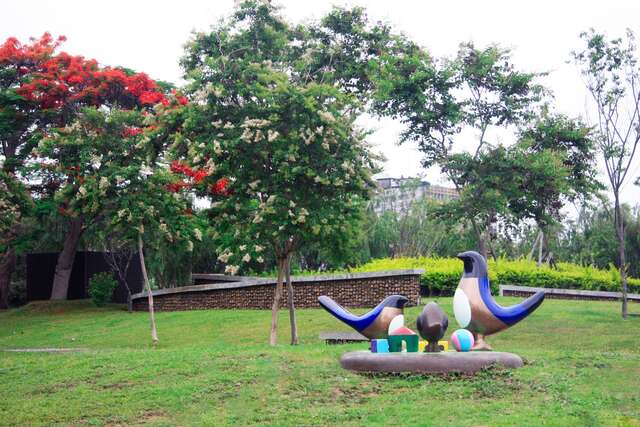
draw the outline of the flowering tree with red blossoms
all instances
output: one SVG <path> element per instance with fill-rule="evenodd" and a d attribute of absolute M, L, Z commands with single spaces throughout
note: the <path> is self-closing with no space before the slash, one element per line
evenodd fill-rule
<path fill-rule="evenodd" d="M 65 37 L 55 39 L 46 32 L 42 37 L 23 44 L 14 38 L 7 39 L 0 47 L 0 140 L 2 147 L 3 171 L 13 179 L 23 181 L 38 199 L 43 200 L 56 194 L 56 183 L 74 183 L 78 190 L 81 186 L 80 179 L 88 179 L 79 175 L 77 171 L 86 159 L 76 159 L 77 164 L 69 166 L 62 177 L 58 174 L 53 174 L 51 179 L 42 179 L 42 185 L 32 185 L 33 181 L 27 181 L 23 171 L 25 167 L 35 164 L 48 164 L 36 146 L 41 139 L 51 134 L 55 129 L 68 128 L 73 125 L 83 107 L 145 111 L 151 114 L 156 104 L 167 106 L 170 102 L 166 95 L 168 86 L 154 81 L 143 73 L 135 73 L 122 68 L 102 67 L 94 60 L 57 51 Z M 68 228 L 63 247 L 58 260 L 52 291 L 52 299 L 66 299 L 68 283 L 79 240 L 90 218 L 83 214 L 65 215 Z M 15 246 L 10 241 L 4 248 L 3 257 L 0 269 L 4 277 L 0 277 L 0 286 L 7 286 L 15 263 Z M 61 203 L 59 212 L 66 212 L 65 200 L 53 197 L 54 201 Z M 20 223 L 11 230 L 11 235 L 19 236 Z M 187 103 L 183 97 L 175 97 L 178 104 Z"/>

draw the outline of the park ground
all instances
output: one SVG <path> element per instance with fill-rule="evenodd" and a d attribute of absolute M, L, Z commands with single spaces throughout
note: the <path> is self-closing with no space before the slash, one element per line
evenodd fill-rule
<path fill-rule="evenodd" d="M 148 313 L 127 313 L 121 306 L 93 307 L 90 302 L 35 303 L 0 314 L 0 425 L 16 426 L 35 425 L 316 425 L 611 425 L 640 425 L 640 317 L 621 320 L 619 303 L 547 300 L 530 318 L 489 340 L 496 349 L 520 354 L 527 365 L 517 370 L 490 369 L 474 376 L 366 376 L 343 371 L 338 364 L 341 353 L 366 347 L 362 344 L 327 346 L 318 339 L 319 331 L 348 329 L 319 308 L 297 311 L 302 344 L 294 347 L 288 345 L 288 313 L 281 311 L 280 344 L 274 348 L 267 345 L 270 311 L 249 310 L 219 310 L 157 313 L 160 342 L 156 349 L 150 346 Z M 49 347 L 86 349 L 68 353 L 18 353 L 2 351 L 8 349 Z M 450 297 L 438 300 L 452 320 L 447 336 L 454 328 Z M 407 309 L 408 324 L 413 326 L 420 307 Z M 517 298 L 498 298 L 505 305 L 517 302 Z M 631 304 L 631 312 L 640 312 L 640 304 Z"/>

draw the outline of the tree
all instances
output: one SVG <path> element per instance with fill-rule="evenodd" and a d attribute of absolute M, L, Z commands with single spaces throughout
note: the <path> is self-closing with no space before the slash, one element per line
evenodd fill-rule
<path fill-rule="evenodd" d="M 550 205 L 559 210 L 559 197 L 567 192 L 567 167 L 562 163 L 563 158 L 555 150 L 528 151 L 528 145 L 515 144 L 509 147 L 499 146 L 485 149 L 474 159 L 468 152 L 450 156 L 457 161 L 454 168 L 461 175 L 456 178 L 466 183 L 457 199 L 439 207 L 437 216 L 453 221 L 463 218 L 470 218 L 473 223 L 487 223 L 495 222 L 508 229 L 517 227 L 523 220 L 532 219 L 541 223 L 550 223 L 557 211 L 547 209 Z M 497 232 L 492 230 L 496 235 L 491 236 L 493 241 L 497 236 Z"/>
<path fill-rule="evenodd" d="M 422 164 L 426 168 L 437 164 L 461 193 L 469 183 L 464 179 L 479 175 L 473 170 L 478 166 L 481 154 L 491 146 L 489 131 L 493 128 L 502 128 L 526 123 L 532 117 L 534 108 L 544 95 L 544 89 L 534 81 L 538 74 L 521 72 L 515 69 L 510 61 L 510 51 L 493 45 L 480 50 L 471 43 L 463 43 L 454 61 L 438 63 L 422 50 L 415 48 L 406 55 L 388 56 L 381 61 L 375 74 L 378 88 L 375 106 L 376 111 L 399 119 L 407 126 L 401 135 L 401 142 L 416 141 L 423 156 Z M 480 214 L 469 218 L 476 231 L 479 249 L 485 256 L 489 253 L 487 235 L 499 212 L 495 212 L 492 204 L 476 205 Z M 464 128 L 471 128 L 478 133 L 477 141 L 474 147 L 467 146 L 466 153 L 455 153 L 454 146 Z M 492 173 L 492 169 L 485 169 L 482 173 Z"/>
<path fill-rule="evenodd" d="M 535 181 L 524 188 L 531 196 L 528 204 L 516 204 L 516 209 L 521 213 L 529 212 L 525 216 L 534 220 L 540 230 L 533 245 L 530 256 L 538 243 L 538 266 L 542 263 L 543 251 L 548 251 L 549 227 L 560 220 L 560 211 L 565 202 L 584 203 L 591 199 L 602 187 L 597 178 L 596 159 L 591 129 L 579 120 L 574 120 L 562 115 L 553 115 L 546 111 L 522 132 L 517 145 L 527 154 L 540 154 L 546 151 L 551 151 L 558 154 L 567 173 L 563 176 L 567 182 L 551 185 L 553 180 L 543 182 Z"/>
<path fill-rule="evenodd" d="M 640 90 L 639 86 L 640 72 L 637 60 L 635 37 L 631 30 L 627 30 L 626 41 L 621 38 L 608 40 L 605 36 L 592 29 L 587 32 L 583 32 L 580 36 L 586 45 L 583 50 L 573 52 L 572 56 L 585 80 L 585 84 L 594 102 L 597 113 L 596 127 L 598 131 L 597 144 L 604 161 L 607 176 L 614 200 L 614 210 L 613 214 L 616 234 L 619 246 L 618 250 L 622 292 L 622 317 L 626 319 L 628 312 L 627 305 L 627 264 L 625 250 L 625 227 L 619 192 L 627 179 L 629 168 L 635 157 L 640 141 Z"/>
<path fill-rule="evenodd" d="M 560 259 L 579 264 L 590 265 L 604 269 L 614 266 L 619 270 L 619 244 L 616 236 L 610 232 L 614 227 L 614 218 L 610 214 L 613 206 L 603 206 L 609 201 L 603 201 L 603 204 L 583 207 L 576 218 L 567 223 L 554 248 Z M 630 277 L 638 277 L 640 273 L 640 210 L 639 206 L 633 207 L 624 204 L 621 206 L 625 225 L 625 243 L 628 266 L 628 273 Z"/>
<path fill-rule="evenodd" d="M 191 219 L 191 207 L 186 196 L 179 191 L 185 183 L 161 163 L 165 135 L 169 133 L 167 123 L 171 124 L 179 114 L 183 98 L 179 95 L 168 98 L 167 106 L 157 106 L 154 115 L 134 109 L 127 110 L 86 107 L 80 110 L 70 127 L 52 129 L 47 137 L 41 140 L 37 150 L 51 162 L 38 167 L 38 172 L 43 175 L 42 180 L 55 180 L 58 175 L 65 181 L 52 197 L 59 201 L 61 214 L 73 217 L 91 218 L 90 226 L 98 227 L 137 248 L 149 302 L 152 336 L 154 345 L 158 340 L 154 317 L 151 285 L 147 272 L 144 249 L 157 247 L 161 241 L 170 241 L 176 251 L 193 249 L 194 242 L 201 234 Z M 74 172 L 74 179 L 67 179 L 70 167 Z"/>
<path fill-rule="evenodd" d="M 292 345 L 298 342 L 293 292 L 290 277 L 292 255 L 302 246 L 320 241 L 326 236 L 345 230 L 349 221 L 359 214 L 373 184 L 370 178 L 374 160 L 363 140 L 364 134 L 355 128 L 354 121 L 361 105 L 335 74 L 327 72 L 299 53 L 299 46 L 310 42 L 304 29 L 292 29 L 269 4 L 247 2 L 242 5 L 228 22 L 223 22 L 209 34 L 196 34 L 188 45 L 182 62 L 193 102 L 183 130 L 172 147 L 175 156 L 191 167 L 207 170 L 200 193 L 211 198 L 220 260 L 227 264 L 226 272 L 236 274 L 242 264 L 265 261 L 263 251 L 269 247 L 276 259 L 278 279 L 274 295 L 270 344 L 276 344 L 279 305 L 286 280 Z M 307 58 L 318 58 L 313 49 L 323 49 L 322 43 L 315 43 Z M 309 72 L 313 67 L 320 72 Z"/>
<path fill-rule="evenodd" d="M 32 162 L 48 164 L 35 146 L 38 140 L 56 128 L 68 128 L 82 107 L 87 106 L 110 108 L 148 108 L 157 103 L 166 103 L 163 87 L 143 74 L 120 68 L 100 67 L 95 60 L 88 60 L 81 56 L 73 56 L 63 52 L 56 52 L 64 37 L 55 40 L 46 32 L 39 40 L 32 40 L 31 44 L 21 44 L 14 38 L 8 39 L 0 49 L 0 77 L 2 93 L 1 102 L 4 130 L 2 138 L 6 169 L 14 176 L 18 167 L 24 165 L 25 159 L 31 156 L 26 166 Z M 68 284 L 78 243 L 91 218 L 82 215 L 67 215 L 68 229 L 56 266 L 51 299 L 66 299 Z M 28 185 L 32 193 L 38 197 L 55 192 L 55 187 L 61 185 L 63 181 L 56 173 L 57 182 L 47 181 L 42 185 Z M 77 181 L 85 177 L 75 173 L 80 164 L 69 164 L 64 180 L 68 183 L 74 181 L 77 190 L 81 187 Z M 91 160 L 75 158 L 76 162 Z"/>
<path fill-rule="evenodd" d="M 18 170 L 24 156 L 24 147 L 36 130 L 39 123 L 45 120 L 46 116 L 42 114 L 29 102 L 17 93 L 23 76 L 30 65 L 44 63 L 63 39 L 55 41 L 49 34 L 45 34 L 38 40 L 34 40 L 28 45 L 22 45 L 14 38 L 10 38 L 0 46 L 0 112 L 1 174 L 3 186 L 2 200 L 7 210 L 3 219 L 0 237 L 2 256 L 0 260 L 0 308 L 7 308 L 7 296 L 12 274 L 15 268 L 16 258 L 16 248 L 22 235 L 22 223 L 26 213 L 23 209 L 29 193 L 21 181 Z"/>

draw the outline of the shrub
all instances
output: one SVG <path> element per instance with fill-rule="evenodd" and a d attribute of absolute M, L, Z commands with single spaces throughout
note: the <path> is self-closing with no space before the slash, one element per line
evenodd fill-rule
<path fill-rule="evenodd" d="M 98 306 L 102 306 L 111 300 L 112 295 L 117 286 L 117 283 L 110 273 L 104 272 L 93 275 L 89 284 L 89 294 L 93 302 Z"/>
<path fill-rule="evenodd" d="M 592 290 L 621 291 L 620 277 L 614 266 L 602 270 L 589 266 L 581 266 L 569 263 L 558 263 L 556 270 L 545 265 L 537 267 L 535 261 L 498 259 L 498 261 L 489 260 L 489 272 L 492 292 L 497 293 L 499 285 L 512 285 L 536 287 Z M 452 295 L 456 288 L 462 274 L 463 266 L 462 262 L 456 258 L 423 258 L 376 259 L 351 271 L 360 272 L 420 268 L 426 270 L 421 279 L 421 285 L 428 288 L 429 295 Z M 629 292 L 636 293 L 640 292 L 640 279 L 628 278 Z"/>

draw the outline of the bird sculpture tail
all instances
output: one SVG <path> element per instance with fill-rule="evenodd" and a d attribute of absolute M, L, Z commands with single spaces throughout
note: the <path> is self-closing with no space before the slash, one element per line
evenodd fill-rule
<path fill-rule="evenodd" d="M 362 315 L 358 316 L 355 315 L 346 310 L 328 296 L 319 296 L 318 301 L 322 307 L 339 320 L 350 326 L 356 330 L 361 332 L 373 323 L 385 307 L 391 306 L 393 307 L 402 308 L 408 300 L 407 298 L 399 295 L 393 295 L 388 297 L 370 311 Z"/>

